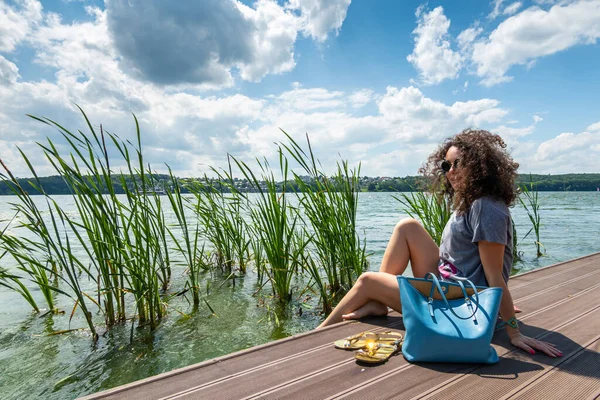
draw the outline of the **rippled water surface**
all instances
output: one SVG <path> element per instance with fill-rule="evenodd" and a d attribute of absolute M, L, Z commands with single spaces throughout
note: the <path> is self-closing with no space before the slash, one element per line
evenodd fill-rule
<path fill-rule="evenodd" d="M 256 294 L 258 288 L 256 274 L 250 270 L 246 277 L 223 283 L 224 277 L 207 275 L 208 291 L 206 298 L 217 314 L 213 317 L 206 306 L 193 313 L 185 298 L 178 297 L 169 302 L 169 314 L 152 335 L 144 328 L 131 330 L 130 324 L 105 333 L 94 347 L 86 330 L 62 335 L 48 335 L 58 330 L 85 327 L 85 321 L 76 313 L 69 325 L 69 316 L 74 303 L 66 298 L 59 298 L 59 305 L 66 314 L 41 316 L 32 313 L 27 303 L 18 295 L 0 286 L 0 398 L 7 399 L 40 396 L 59 399 L 73 398 L 157 374 L 312 329 L 320 322 L 316 295 L 299 291 L 305 287 L 305 282 L 295 282 L 297 290 L 293 303 L 287 309 L 278 311 L 279 325 L 273 317 L 275 308 L 266 294 Z M 542 222 L 541 240 L 548 253 L 536 259 L 533 235 L 519 243 L 524 259 L 515 266 L 522 272 L 600 251 L 600 192 L 552 192 L 540 194 Z M 358 222 L 360 234 L 367 239 L 367 249 L 370 254 L 371 269 L 377 269 L 394 225 L 400 218 L 405 217 L 398 202 L 388 193 L 360 193 Z M 519 205 L 512 210 L 520 239 L 531 227 L 526 213 Z M 8 204 L 16 198 L 0 196 L 0 221 L 12 218 Z M 182 288 L 185 280 L 181 270 L 175 270 L 171 287 L 175 290 Z M 73 203 L 69 197 L 56 196 L 66 209 Z M 40 292 L 32 289 L 39 304 L 43 304 Z M 96 316 L 98 324 L 102 324 L 100 316 Z M 131 333 L 134 337 L 132 345 L 129 340 Z"/>

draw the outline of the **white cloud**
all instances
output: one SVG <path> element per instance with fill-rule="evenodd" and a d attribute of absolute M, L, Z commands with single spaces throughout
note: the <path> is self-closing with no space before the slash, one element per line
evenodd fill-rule
<path fill-rule="evenodd" d="M 517 12 L 522 6 L 522 2 L 518 1 L 514 2 L 507 6 L 503 8 L 504 0 L 493 0 L 493 8 L 492 12 L 488 15 L 488 19 L 492 20 L 496 18 L 501 15 L 511 15 Z"/>
<path fill-rule="evenodd" d="M 392 123 L 392 129 L 398 139 L 414 139 L 436 141 L 456 133 L 469 126 L 476 127 L 482 127 L 486 124 L 498 121 L 503 116 L 508 112 L 498 107 L 499 101 L 491 99 L 485 99 L 463 102 L 456 102 L 450 105 L 425 97 L 419 89 L 412 87 L 398 89 L 394 87 L 388 87 L 387 92 L 379 104 L 380 114 Z"/>
<path fill-rule="evenodd" d="M 350 0 L 292 0 L 280 6 L 276 0 L 258 0 L 249 7 L 237 0 L 205 0 L 201 2 L 166 2 L 158 0 L 106 0 L 108 28 L 117 50 L 123 59 L 123 68 L 131 75 L 160 85 L 200 85 L 204 88 L 220 88 L 233 86 L 237 71 L 243 80 L 257 82 L 270 74 L 278 74 L 290 71 L 295 67 L 294 47 L 299 31 L 320 42 L 325 41 L 331 31 L 338 33 L 345 19 Z"/>
<path fill-rule="evenodd" d="M 466 89 L 467 91 L 469 85 L 469 81 L 465 81 L 463 85 L 460 87 L 452 91 L 452 93 L 456 95 L 457 94 L 462 91 L 462 92 L 466 92 Z"/>
<path fill-rule="evenodd" d="M 493 0 L 493 6 L 494 6 L 492 11 L 488 16 L 489 19 L 494 19 L 498 17 L 501 13 L 501 7 L 503 2 L 504 4 L 504 0 Z"/>
<path fill-rule="evenodd" d="M 464 30 L 458 35 L 457 40 L 461 54 L 469 54 L 472 50 L 472 45 L 483 31 L 482 27 L 476 26 Z"/>
<path fill-rule="evenodd" d="M 587 131 L 593 132 L 596 131 L 600 131 L 600 121 L 599 121 L 587 127 Z"/>
<path fill-rule="evenodd" d="M 554 138 L 540 144 L 533 158 L 537 169 L 547 171 L 547 173 L 564 173 L 566 168 L 571 168 L 570 172 L 575 173 L 598 172 L 598 159 L 600 159 L 600 131 L 585 131 L 579 134 L 569 133 L 562 133 Z"/>
<path fill-rule="evenodd" d="M 290 0 L 286 8 L 300 11 L 300 26 L 305 36 L 309 36 L 320 42 L 324 42 L 327 38 L 329 32 L 333 30 L 337 36 L 345 19 L 351 0 Z"/>
<path fill-rule="evenodd" d="M 519 128 L 502 125 L 491 129 L 492 132 L 500 135 L 504 139 L 506 143 L 511 144 L 516 144 L 520 138 L 524 137 L 533 133 L 535 129 L 536 122 L 534 119 L 534 123 L 528 126 Z"/>
<path fill-rule="evenodd" d="M 10 7 L 5 1 L 0 2 L 0 51 L 5 52 L 11 52 L 26 38 L 33 28 L 42 18 L 42 6 L 40 2 L 36 0 L 15 0 L 16 7 Z"/>
<path fill-rule="evenodd" d="M 321 88 L 312 88 L 308 89 L 302 88 L 297 88 L 283 93 L 275 98 L 275 102 L 278 103 L 281 108 L 288 110 L 299 110 L 297 111 L 308 110 L 323 109 L 340 108 L 344 108 L 344 93 L 339 91 L 331 91 Z"/>
<path fill-rule="evenodd" d="M 351 104 L 356 93 L 350 94 L 331 92 L 321 88 L 304 89 L 298 87 L 279 96 L 273 96 L 258 117 L 261 123 L 254 127 L 249 126 L 238 131 L 238 139 L 251 148 L 248 154 L 256 155 L 273 156 L 273 143 L 284 139 L 278 128 L 283 129 L 298 141 L 303 143 L 305 133 L 309 134 L 315 152 L 325 166 L 333 167 L 340 154 L 354 164 L 362 161 L 363 175 L 398 175 L 415 174 L 419 166 L 441 139 L 450 136 L 475 123 L 488 125 L 507 113 L 498 107 L 499 102 L 490 98 L 465 102 L 458 102 L 448 105 L 425 96 L 419 89 L 412 87 L 398 88 L 390 86 L 377 102 L 379 111 L 371 115 L 357 116 L 352 113 L 353 108 L 343 108 L 345 104 Z M 290 99 L 309 97 L 317 103 L 316 95 L 328 108 L 332 100 L 340 101 L 340 106 L 329 109 L 325 107 L 298 107 L 297 103 L 281 102 L 281 98 Z"/>
<path fill-rule="evenodd" d="M 0 91 L 3 86 L 7 86 L 11 85 L 16 82 L 19 77 L 18 67 L 16 65 L 0 55 Z"/>
<path fill-rule="evenodd" d="M 505 8 L 503 12 L 504 15 L 512 15 L 516 13 L 522 6 L 523 4 L 520 2 L 514 2 Z"/>
<path fill-rule="evenodd" d="M 291 71 L 295 66 L 293 47 L 297 37 L 298 23 L 295 17 L 273 2 L 265 0 L 261 0 L 255 3 L 256 10 L 239 4 L 238 6 L 247 20 L 252 22 L 257 32 L 252 37 L 254 50 L 251 62 L 245 62 L 238 65 L 242 78 L 254 82 L 259 81 L 268 74 L 276 74 Z"/>
<path fill-rule="evenodd" d="M 160 84 L 202 84 L 220 87 L 233 85 L 232 68 L 240 68 L 243 79 L 260 80 L 265 74 L 287 71 L 294 67 L 293 48 L 297 33 L 296 18 L 270 0 L 260 0 L 255 3 L 255 8 L 248 7 L 234 0 L 207 0 L 199 2 L 181 4 L 151 0 L 111 0 L 106 3 L 108 28 L 117 49 L 130 73 L 138 77 Z"/>
<path fill-rule="evenodd" d="M 213 138 L 219 138 L 219 144 L 233 151 L 240 148 L 234 133 L 242 126 L 255 120 L 263 107 L 265 101 L 238 94 L 227 96 L 199 96 L 172 90 L 168 91 L 152 84 L 139 81 L 121 71 L 107 30 L 106 13 L 96 9 L 89 9 L 92 21 L 64 25 L 56 15 L 49 15 L 44 24 L 28 38 L 36 52 L 36 63 L 57 69 L 56 82 L 22 82 L 17 80 L 18 74 L 13 64 L 1 58 L 0 62 L 3 79 L 10 79 L 11 87 L 0 85 L 0 102 L 3 106 L 0 115 L 0 137 L 13 143 L 29 144 L 48 136 L 60 146 L 64 142 L 55 131 L 25 117 L 26 113 L 41 116 L 47 116 L 69 128 L 87 130 L 73 103 L 79 104 L 86 112 L 94 124 L 103 123 L 105 128 L 127 139 L 133 139 L 134 127 L 131 112 L 136 114 L 140 122 L 148 161 L 160 169 L 165 161 L 183 175 L 197 173 L 197 163 L 222 160 L 226 153 L 215 147 Z M 47 165 L 40 161 L 41 174 L 51 173 Z M 27 175 L 25 165 L 14 168 L 19 174 Z M 3 150 L 0 156 L 4 158 L 7 151 Z"/>
<path fill-rule="evenodd" d="M 353 108 L 359 108 L 363 107 L 374 99 L 374 94 L 373 90 L 369 89 L 363 89 L 353 93 L 349 98 L 351 104 Z"/>
<path fill-rule="evenodd" d="M 482 78 L 481 83 L 488 86 L 503 82 L 511 81 L 512 77 L 505 75 L 513 65 L 524 65 L 530 67 L 535 63 L 538 58 L 556 53 L 576 45 L 585 44 L 593 44 L 600 36 L 600 0 L 582 0 L 564 5 L 556 5 L 546 11 L 537 7 L 531 7 L 505 20 L 485 39 L 477 41 L 473 46 L 472 60 L 476 68 L 476 74 Z"/>
<path fill-rule="evenodd" d="M 448 31 L 450 22 L 443 13 L 443 8 L 440 6 L 429 12 L 423 12 L 422 6 L 417 9 L 417 26 L 413 32 L 415 36 L 415 46 L 413 52 L 407 58 L 419 72 L 422 81 L 426 84 L 437 84 L 446 79 L 453 79 L 457 77 L 462 65 L 462 60 L 460 54 L 452 50 L 448 38 Z"/>

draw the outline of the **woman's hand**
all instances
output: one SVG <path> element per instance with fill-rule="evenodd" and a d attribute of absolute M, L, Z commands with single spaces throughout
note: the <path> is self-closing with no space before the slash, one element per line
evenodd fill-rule
<path fill-rule="evenodd" d="M 547 342 L 542 341 L 526 336 L 519 332 L 514 334 L 510 336 L 510 340 L 513 345 L 528 352 L 533 355 L 535 354 L 535 350 L 541 351 L 551 357 L 560 357 L 563 355 L 562 352 L 558 350 L 554 344 Z"/>

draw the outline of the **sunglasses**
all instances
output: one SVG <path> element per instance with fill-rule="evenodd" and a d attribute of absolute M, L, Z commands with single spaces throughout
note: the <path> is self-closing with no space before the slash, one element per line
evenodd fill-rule
<path fill-rule="evenodd" d="M 452 163 L 444 159 L 441 164 L 441 168 L 444 173 L 450 172 L 451 168 L 458 169 L 459 159 L 455 159 Z"/>

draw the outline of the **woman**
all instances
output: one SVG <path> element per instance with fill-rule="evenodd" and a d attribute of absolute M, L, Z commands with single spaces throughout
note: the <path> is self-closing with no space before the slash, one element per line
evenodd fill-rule
<path fill-rule="evenodd" d="M 445 279 L 468 279 L 478 286 L 502 287 L 503 291 L 499 314 L 506 325 L 506 329 L 512 344 L 532 354 L 539 350 L 552 357 L 563 355 L 554 345 L 523 335 L 519 330 L 515 315 L 515 309 L 510 292 L 506 284 L 512 264 L 512 223 L 508 207 L 513 204 L 517 196 L 515 185 L 518 165 L 506 151 L 506 145 L 500 137 L 486 131 L 468 129 L 447 140 L 432 154 L 420 172 L 433 179 L 434 188 L 441 191 L 452 199 L 453 213 L 443 232 L 441 244 L 439 248 L 421 225 L 415 219 L 404 219 L 397 224 L 385 252 L 379 272 L 368 272 L 361 275 L 353 287 L 318 328 L 350 319 L 356 319 L 370 315 L 387 315 L 389 307 L 401 313 L 399 290 L 396 276 L 403 274 L 410 260 L 413 276 L 422 278 L 431 271 Z"/>

